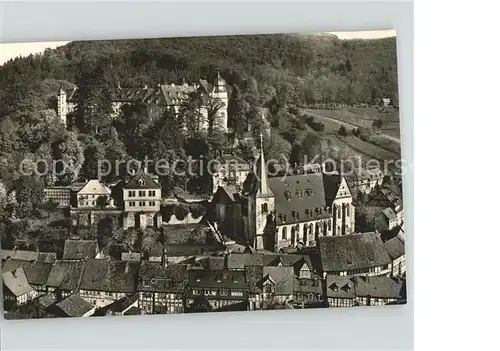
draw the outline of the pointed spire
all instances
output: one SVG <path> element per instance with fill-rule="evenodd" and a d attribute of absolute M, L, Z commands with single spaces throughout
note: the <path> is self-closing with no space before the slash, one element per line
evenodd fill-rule
<path fill-rule="evenodd" d="M 267 169 L 264 155 L 263 146 L 264 146 L 263 141 L 263 135 L 261 131 L 260 136 L 261 145 L 260 154 L 260 162 L 258 172 L 259 172 L 258 176 L 259 186 L 258 191 L 258 195 L 270 195 L 271 193 L 269 186 L 267 175 Z"/>

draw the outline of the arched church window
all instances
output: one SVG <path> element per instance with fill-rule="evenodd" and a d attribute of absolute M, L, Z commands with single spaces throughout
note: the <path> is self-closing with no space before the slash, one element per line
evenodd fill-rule
<path fill-rule="evenodd" d="M 346 216 L 350 216 L 350 205 L 348 204 L 346 204 Z"/>
<path fill-rule="evenodd" d="M 282 230 L 282 240 L 287 240 L 287 227 L 284 227 Z"/>

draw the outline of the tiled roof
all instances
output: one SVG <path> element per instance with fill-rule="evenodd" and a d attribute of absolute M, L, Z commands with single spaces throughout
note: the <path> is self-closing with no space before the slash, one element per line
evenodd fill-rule
<path fill-rule="evenodd" d="M 258 254 L 236 253 L 232 253 L 227 256 L 227 266 L 229 270 L 243 270 L 247 266 L 264 266 L 264 254 Z"/>
<path fill-rule="evenodd" d="M 17 297 L 34 290 L 32 286 L 28 282 L 24 269 L 21 267 L 7 272 L 2 273 L 2 279 L 3 283 L 9 290 L 9 291 Z"/>
<path fill-rule="evenodd" d="M 95 258 L 97 253 L 97 241 L 93 240 L 65 240 L 63 255 L 63 260 L 79 260 L 84 259 Z"/>
<path fill-rule="evenodd" d="M 56 253 L 51 253 L 39 252 L 39 256 L 38 261 L 42 262 L 51 263 L 55 262 L 57 258 L 57 257 Z"/>
<path fill-rule="evenodd" d="M 136 285 L 139 269 L 139 262 L 127 262 L 112 260 L 112 261 L 91 259 L 86 262 L 84 271 L 80 285 L 80 290 L 101 291 L 112 292 L 131 293 L 135 292 Z"/>
<path fill-rule="evenodd" d="M 225 257 L 213 256 L 207 258 L 208 268 L 210 270 L 216 271 L 219 270 L 224 270 L 225 261 Z"/>
<path fill-rule="evenodd" d="M 1 252 L 1 260 L 14 259 L 30 261 L 34 261 L 38 260 L 39 256 L 39 252 L 35 251 L 15 250 L 6 250 L 2 249 Z"/>
<path fill-rule="evenodd" d="M 369 277 L 354 277 L 355 288 L 356 292 L 356 296 L 361 297 L 366 297 L 368 296 L 378 298 L 392 298 L 396 299 L 404 297 L 404 287 L 403 280 L 395 278 L 384 276 L 371 276 Z"/>
<path fill-rule="evenodd" d="M 192 85 L 161 85 L 160 88 L 161 92 L 164 102 L 167 106 L 175 105 L 179 105 L 185 100 L 189 98 L 189 94 L 196 92 L 197 88 Z"/>
<path fill-rule="evenodd" d="M 139 170 L 124 186 L 123 184 L 123 189 L 161 189 L 160 185 L 148 174 L 141 170 Z M 141 180 L 143 181 L 143 185 L 139 185 Z"/>
<path fill-rule="evenodd" d="M 292 175 L 292 176 L 269 178 L 269 184 L 275 198 L 276 225 L 288 224 L 327 218 L 332 216 L 326 203 L 323 181 L 321 172 L 312 174 Z"/>
<path fill-rule="evenodd" d="M 36 285 L 45 285 L 47 281 L 49 275 L 52 268 L 52 264 L 48 263 L 35 261 L 35 262 L 30 261 L 18 260 L 11 259 L 4 262 L 2 266 L 2 272 L 6 272 L 14 270 L 23 267 L 29 284 Z"/>
<path fill-rule="evenodd" d="M 146 261 L 142 261 L 139 270 L 137 291 L 160 292 L 183 292 L 187 281 L 187 266 L 180 264 L 172 264 L 164 267 L 159 263 Z"/>
<path fill-rule="evenodd" d="M 53 265 L 49 275 L 47 279 L 46 285 L 49 287 L 57 288 L 68 291 L 75 290 L 79 288 L 80 281 L 85 265 L 84 261 L 56 261 Z"/>
<path fill-rule="evenodd" d="M 191 270 L 189 273 L 189 283 L 188 283 L 191 288 L 195 287 L 208 288 L 217 288 L 240 289 L 247 289 L 248 285 L 246 281 L 244 271 L 221 271 L 199 270 Z"/>
<path fill-rule="evenodd" d="M 322 281 L 321 279 L 313 278 L 295 278 L 294 288 L 294 292 L 308 293 L 312 293 L 321 295 L 322 293 Z"/>
<path fill-rule="evenodd" d="M 263 267 L 264 280 L 268 277 L 272 278 L 272 279 L 275 284 L 275 295 L 288 295 L 293 294 L 294 288 L 295 277 L 293 267 Z"/>
<path fill-rule="evenodd" d="M 355 298 L 355 286 L 351 276 L 340 276 L 331 274 L 327 274 L 326 279 L 326 291 L 327 297 L 338 298 Z"/>
<path fill-rule="evenodd" d="M 108 311 L 111 311 L 119 313 L 123 312 L 124 310 L 128 308 L 132 305 L 137 302 L 138 298 L 138 294 L 133 294 L 135 295 L 127 295 L 107 306 L 104 308 Z"/>
<path fill-rule="evenodd" d="M 39 305 L 43 307 L 43 308 L 47 308 L 51 306 L 57 302 L 57 299 L 54 293 L 49 293 L 39 298 L 38 301 Z"/>
<path fill-rule="evenodd" d="M 73 294 L 64 299 L 55 305 L 64 312 L 67 316 L 72 317 L 80 317 L 84 315 L 93 309 L 94 309 L 94 306 L 85 300 L 77 294 Z"/>
<path fill-rule="evenodd" d="M 323 174 L 323 181 L 324 185 L 325 197 L 328 203 L 331 203 L 335 198 L 342 181 L 342 176 L 339 174 Z"/>
<path fill-rule="evenodd" d="M 389 208 L 385 208 L 382 212 L 389 220 L 397 220 L 397 216 L 395 212 L 391 209 L 393 208 L 387 207 Z"/>
<path fill-rule="evenodd" d="M 90 179 L 80 190 L 79 188 L 78 193 L 87 194 L 106 195 L 110 195 L 111 191 L 109 187 L 108 187 L 103 183 L 98 180 L 94 179 Z"/>
<path fill-rule="evenodd" d="M 405 254 L 405 243 L 404 239 L 399 236 L 399 235 L 385 242 L 385 244 L 384 244 L 389 255 L 393 260 L 400 257 Z"/>
<path fill-rule="evenodd" d="M 210 245 L 206 244 L 168 244 L 164 246 L 166 256 L 169 257 L 195 256 L 200 256 L 209 254 L 213 253 L 222 252 L 225 248 L 220 244 L 214 244 Z"/>
<path fill-rule="evenodd" d="M 157 89 L 144 87 L 122 87 L 115 89 L 113 89 L 112 94 L 112 102 L 146 102 L 148 101 L 155 102 L 155 98 L 157 93 Z"/>
<path fill-rule="evenodd" d="M 383 242 L 378 233 L 365 233 L 361 234 L 340 236 L 325 236 L 319 238 L 319 246 L 323 272 L 331 272 L 348 271 L 356 269 L 365 269 L 389 264 L 391 260 L 386 250 Z"/>

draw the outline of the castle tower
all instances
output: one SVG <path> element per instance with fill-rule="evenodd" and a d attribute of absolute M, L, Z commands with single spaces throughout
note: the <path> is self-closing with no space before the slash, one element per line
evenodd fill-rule
<path fill-rule="evenodd" d="M 257 249 L 269 248 L 265 241 L 268 241 L 270 235 L 274 235 L 274 229 L 272 234 L 268 231 L 272 228 L 272 224 L 275 208 L 275 200 L 274 195 L 270 188 L 267 173 L 267 168 L 264 156 L 263 147 L 263 136 L 261 132 L 260 136 L 261 142 L 261 147 L 257 175 L 258 188 L 255 197 L 255 211 L 256 231 L 254 247 Z"/>
<path fill-rule="evenodd" d="M 226 81 L 220 76 L 220 71 L 218 71 L 217 76 L 214 82 L 213 86 L 214 86 L 211 94 L 212 98 L 218 99 L 221 103 L 221 106 L 217 113 L 216 120 L 213 124 L 219 125 L 222 131 L 227 132 L 228 130 L 228 115 L 227 111 L 228 107 L 228 94 Z"/>
<path fill-rule="evenodd" d="M 58 91 L 57 98 L 57 114 L 61 121 L 66 127 L 67 124 L 67 113 L 68 109 L 67 104 L 67 96 L 65 91 L 62 86 L 61 86 Z"/>

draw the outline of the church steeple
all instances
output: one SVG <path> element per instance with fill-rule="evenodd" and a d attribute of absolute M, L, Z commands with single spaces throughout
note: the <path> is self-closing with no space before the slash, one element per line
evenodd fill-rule
<path fill-rule="evenodd" d="M 261 145 L 260 152 L 260 157 L 258 171 L 258 175 L 259 186 L 257 194 L 259 196 L 269 196 L 273 195 L 271 190 L 270 189 L 267 174 L 267 169 L 264 155 L 263 146 L 263 135 L 261 131 L 260 136 Z"/>

